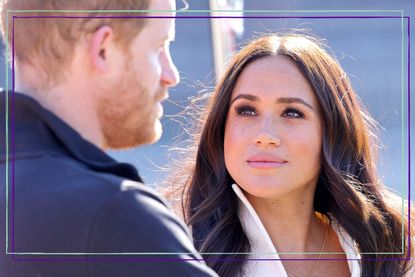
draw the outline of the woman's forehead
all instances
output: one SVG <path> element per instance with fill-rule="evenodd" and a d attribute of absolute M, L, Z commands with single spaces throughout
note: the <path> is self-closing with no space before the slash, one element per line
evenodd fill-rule
<path fill-rule="evenodd" d="M 246 66 L 239 76 L 232 93 L 234 98 L 238 94 L 242 93 L 257 94 L 265 93 L 273 95 L 276 97 L 279 96 L 289 97 L 295 94 L 298 96 L 303 96 L 311 101 L 314 96 L 313 90 L 308 80 L 304 76 L 294 61 L 290 58 L 282 55 L 270 56 L 261 58 L 252 62 Z"/>

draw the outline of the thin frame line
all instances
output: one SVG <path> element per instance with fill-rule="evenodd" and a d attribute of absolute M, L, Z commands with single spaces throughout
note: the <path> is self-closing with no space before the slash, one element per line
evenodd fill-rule
<path fill-rule="evenodd" d="M 381 259 L 377 258 L 354 258 L 350 259 L 340 258 L 329 258 L 311 259 L 303 258 L 299 259 L 287 258 L 278 259 L 272 258 L 248 258 L 244 259 L 232 258 L 178 258 L 169 257 L 155 258 L 130 257 L 128 258 L 124 257 L 114 258 L 110 260 L 108 257 L 97 257 L 75 258 L 65 258 L 57 260 L 60 262 L 83 262 L 106 261 L 114 261 L 129 262 L 136 261 L 140 262 L 157 261 L 163 260 L 168 261 L 201 261 L 212 260 L 229 262 L 230 261 L 241 261 L 245 260 L 262 261 L 304 261 L 316 260 L 331 261 L 343 261 L 347 260 L 358 261 L 377 261 Z M 37 258 L 16 258 L 13 260 L 23 262 L 28 261 L 32 261 L 40 262 L 38 261 L 49 262 L 57 259 L 49 259 L 41 257 Z M 396 261 L 396 259 L 390 258 L 383 258 L 382 261 Z M 404 260 L 411 260 L 406 258 Z"/>
<path fill-rule="evenodd" d="M 12 162 L 11 166 L 12 170 L 12 182 L 11 180 L 12 186 L 11 190 L 12 196 L 12 207 L 11 211 L 12 215 L 11 229 L 12 235 L 12 243 L 11 248 L 13 253 L 15 249 L 15 242 L 14 238 L 15 230 L 15 212 L 14 214 L 15 208 L 15 188 L 14 184 L 15 178 L 15 128 L 14 130 L 15 124 L 14 112 L 15 102 L 15 92 L 14 94 L 15 88 L 15 70 L 14 66 L 15 58 L 15 48 L 14 29 L 15 25 L 14 24 L 14 17 L 12 17 L 12 96 L 11 94 L 12 100 L 12 114 L 11 116 L 12 120 L 11 133 L 12 139 L 11 137 L 12 151 Z"/>
<path fill-rule="evenodd" d="M 49 16 L 35 15 L 33 16 L 13 16 L 13 18 L 29 18 L 33 19 L 38 18 L 47 18 L 60 19 L 94 19 L 92 18 L 101 19 L 107 18 L 112 19 L 141 18 L 160 19 L 208 19 L 258 19 L 258 16 L 148 16 L 144 15 L 140 16 L 85 16 Z M 402 19 L 402 16 L 317 16 L 264 16 L 259 19 L 321 19 L 377 19 Z"/>
<path fill-rule="evenodd" d="M 404 95 L 405 91 L 404 87 L 404 24 L 403 15 L 402 13 L 401 28 L 401 112 L 401 129 L 402 127 L 401 136 L 401 148 L 402 152 L 401 161 L 401 191 L 402 189 L 401 196 L 401 204 L 402 208 L 401 213 L 401 245 L 402 253 L 404 253 L 404 243 L 405 233 L 404 226 L 405 220 L 404 222 L 405 217 L 404 213 L 405 205 L 404 199 L 405 195 L 405 191 L 406 191 L 404 186 L 405 182 L 404 167 L 404 159 L 405 153 L 404 149 L 405 145 L 404 137 L 404 119 L 405 115 L 404 100 Z"/>
<path fill-rule="evenodd" d="M 348 13 L 352 12 L 361 13 L 371 12 L 375 13 L 382 12 L 389 12 L 396 13 L 400 12 L 402 14 L 403 10 L 16 10 L 10 9 L 6 12 L 14 12 L 18 13 L 31 12 L 40 12 L 49 13 L 47 12 L 62 13 L 93 12 L 108 13 L 115 12 L 124 13 L 137 12 L 141 13 L 154 12 L 164 12 L 169 13 L 173 12 L 178 13 L 200 13 L 215 12 L 238 13 L 244 12 L 247 13 L 252 13 L 256 12 L 263 13 L 304 13 L 308 12 L 313 13 L 336 13 L 343 12 Z"/>
<path fill-rule="evenodd" d="M 6 46 L 5 65 L 6 79 L 5 86 L 6 84 L 5 91 L 5 109 L 6 113 L 5 118 L 6 122 L 5 123 L 5 132 L 6 136 L 5 140 L 6 148 L 6 167 L 5 165 L 6 170 L 5 174 L 6 178 L 6 187 L 5 189 L 6 199 L 5 203 L 6 207 L 5 206 L 6 218 L 5 222 L 6 228 L 6 233 L 5 231 L 6 236 L 5 249 L 7 255 L 8 249 L 8 199 L 9 199 L 8 195 L 8 191 L 9 183 L 8 185 L 9 178 L 8 174 L 9 158 L 9 143 L 8 138 L 9 140 L 8 131 L 8 112 L 9 114 L 8 107 L 8 73 L 9 69 L 8 65 L 10 64 L 9 58 L 10 59 L 9 53 L 10 53 L 8 40 L 9 28 L 9 15 L 7 12 L 6 17 L 6 28 L 5 32 L 6 38 Z"/>
<path fill-rule="evenodd" d="M 411 238 L 410 229 L 411 231 L 410 224 L 410 216 L 411 218 L 410 207 L 411 202 L 410 200 L 411 196 L 410 191 L 411 193 L 411 185 L 410 187 L 411 181 L 411 126 L 410 121 L 411 123 L 410 108 L 410 88 L 411 90 L 410 81 L 411 80 L 410 75 L 411 71 L 410 70 L 411 49 L 410 44 L 411 39 L 410 38 L 410 16 L 407 17 L 407 21 L 408 47 L 408 99 L 408 154 L 409 152 L 408 159 L 408 258 L 410 258 L 411 252 Z"/>
<path fill-rule="evenodd" d="M 91 252 L 87 253 L 81 252 L 65 252 L 61 253 L 55 252 L 10 252 L 7 254 L 18 255 L 31 255 L 50 256 L 69 255 L 67 256 L 86 255 L 86 256 L 93 255 L 102 255 L 107 256 L 116 254 L 121 256 L 126 255 L 166 255 L 189 254 L 195 254 L 192 252 L 116 252 L 112 253 L 104 252 Z M 320 254 L 327 255 L 334 254 L 339 255 L 343 254 L 356 255 L 356 254 L 363 255 L 384 254 L 401 255 L 404 253 L 398 252 L 375 252 L 377 253 L 369 252 L 361 252 L 357 253 L 353 252 L 198 252 L 199 254 L 204 255 L 229 255 L 233 254 L 244 255 L 249 255 L 253 254 L 258 255 L 262 254 L 265 255 L 279 254 L 292 255 L 306 254 L 313 255 Z"/>
<path fill-rule="evenodd" d="M 403 15 L 403 11 L 401 10 L 401 17 L 389 17 L 391 16 L 383 17 L 379 16 L 373 17 L 369 16 L 359 17 L 259 17 L 261 16 L 255 17 L 260 19 L 275 18 L 315 18 L 313 19 L 325 18 L 329 19 L 334 18 L 338 19 L 339 18 L 400 18 L 402 19 L 407 17 L 409 22 L 409 17 Z M 41 18 L 39 17 L 25 17 L 13 16 L 12 21 L 12 28 L 13 32 L 12 37 L 13 37 L 12 44 L 13 42 L 12 48 L 13 46 L 12 53 L 13 53 L 12 58 L 12 82 L 13 92 L 12 96 L 13 106 L 14 108 L 14 91 L 15 87 L 14 70 L 14 18 Z M 216 17 L 212 16 L 208 17 L 190 17 L 171 16 L 167 17 L 155 17 L 158 18 L 215 18 L 248 18 L 246 17 Z M 12 193 L 14 197 L 14 162 L 12 162 Z M 14 218 L 13 216 L 12 225 L 12 249 L 14 254 Z M 14 128 L 12 129 L 12 151 L 13 149 L 12 158 L 14 160 Z M 386 252 L 380 252 L 378 253 L 359 253 L 362 254 L 382 254 Z M 397 252 L 387 253 L 385 254 L 403 254 L 403 250 L 401 253 Z M 14 211 L 14 198 L 13 196 L 12 207 L 12 214 Z M 14 127 L 14 118 L 12 115 L 12 123 Z M 153 18 L 148 16 L 141 16 L 149 18 L 147 17 Z M 410 180 L 408 180 L 408 184 L 410 185 Z M 107 18 L 114 18 L 112 17 L 104 17 Z M 306 254 L 311 252 L 301 253 Z M 409 229 L 408 231 L 409 236 L 410 238 Z M 54 18 L 60 18 L 58 17 L 51 17 Z M 81 17 L 74 17 L 77 18 L 83 18 Z M 87 252 L 82 255 L 88 254 Z M 253 17 L 247 17 L 250 18 L 255 18 Z M 121 18 L 126 18 L 125 16 Z M 408 61 L 409 63 L 410 55 Z M 254 252 L 250 254 L 255 254 Z M 6 253 L 7 255 L 7 248 Z M 410 133 L 409 136 L 410 139 Z M 409 174 L 410 177 L 410 171 Z M 8 220 L 8 218 L 5 219 Z M 64 12 L 66 11 L 61 11 Z M 92 17 L 87 17 L 90 18 Z M 408 28 L 409 30 L 409 25 Z M 6 74 L 7 76 L 7 71 Z M 408 82 L 409 84 L 409 79 Z M 410 165 L 410 160 L 409 163 Z M 409 189 L 410 191 L 410 186 Z"/>

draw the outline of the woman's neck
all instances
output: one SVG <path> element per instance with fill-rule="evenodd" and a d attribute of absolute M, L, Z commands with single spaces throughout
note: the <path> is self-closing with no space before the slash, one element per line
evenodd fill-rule
<path fill-rule="evenodd" d="M 276 249 L 282 258 L 309 258 L 309 255 L 300 254 L 296 255 L 290 254 L 287 255 L 283 253 L 321 252 L 321 245 L 324 235 L 326 227 L 322 224 L 321 217 L 314 212 L 313 205 L 313 199 L 312 195 L 300 197 L 291 197 L 287 196 L 280 200 L 274 200 L 255 197 L 246 193 L 246 196 L 255 210 L 261 220 L 271 239 Z"/>

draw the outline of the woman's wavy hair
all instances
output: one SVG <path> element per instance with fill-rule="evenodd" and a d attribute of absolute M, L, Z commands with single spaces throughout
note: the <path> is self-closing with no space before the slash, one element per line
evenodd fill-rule
<path fill-rule="evenodd" d="M 402 218 L 403 200 L 385 188 L 376 172 L 377 146 L 375 132 L 375 123 L 359 102 L 347 76 L 335 59 L 329 55 L 322 43 L 310 36 L 291 34 L 282 36 L 272 35 L 259 38 L 251 42 L 233 57 L 224 75 L 209 101 L 201 126 L 196 153 L 196 162 L 191 165 L 189 178 L 185 181 L 183 200 L 183 210 L 186 222 L 191 226 L 195 247 L 203 255 L 208 265 L 221 276 L 234 276 L 241 272 L 247 256 L 240 253 L 250 252 L 250 245 L 237 216 L 238 200 L 231 188 L 233 181 L 225 166 L 223 148 L 225 124 L 233 90 L 240 74 L 248 64 L 264 57 L 282 55 L 291 59 L 310 83 L 320 104 L 323 122 L 322 165 L 314 199 L 314 210 L 323 214 L 334 217 L 356 242 L 361 253 L 362 276 L 400 276 L 409 269 L 410 263 L 405 258 L 409 254 L 408 229 L 408 215 Z M 233 262 L 223 262 L 223 259 L 232 259 Z M 206 253 L 218 253 L 213 255 Z"/>

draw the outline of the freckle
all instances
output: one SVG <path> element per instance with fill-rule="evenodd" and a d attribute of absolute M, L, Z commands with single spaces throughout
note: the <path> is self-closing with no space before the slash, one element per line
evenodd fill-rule
<path fill-rule="evenodd" d="M 304 202 L 301 202 L 301 205 L 304 205 Z"/>

